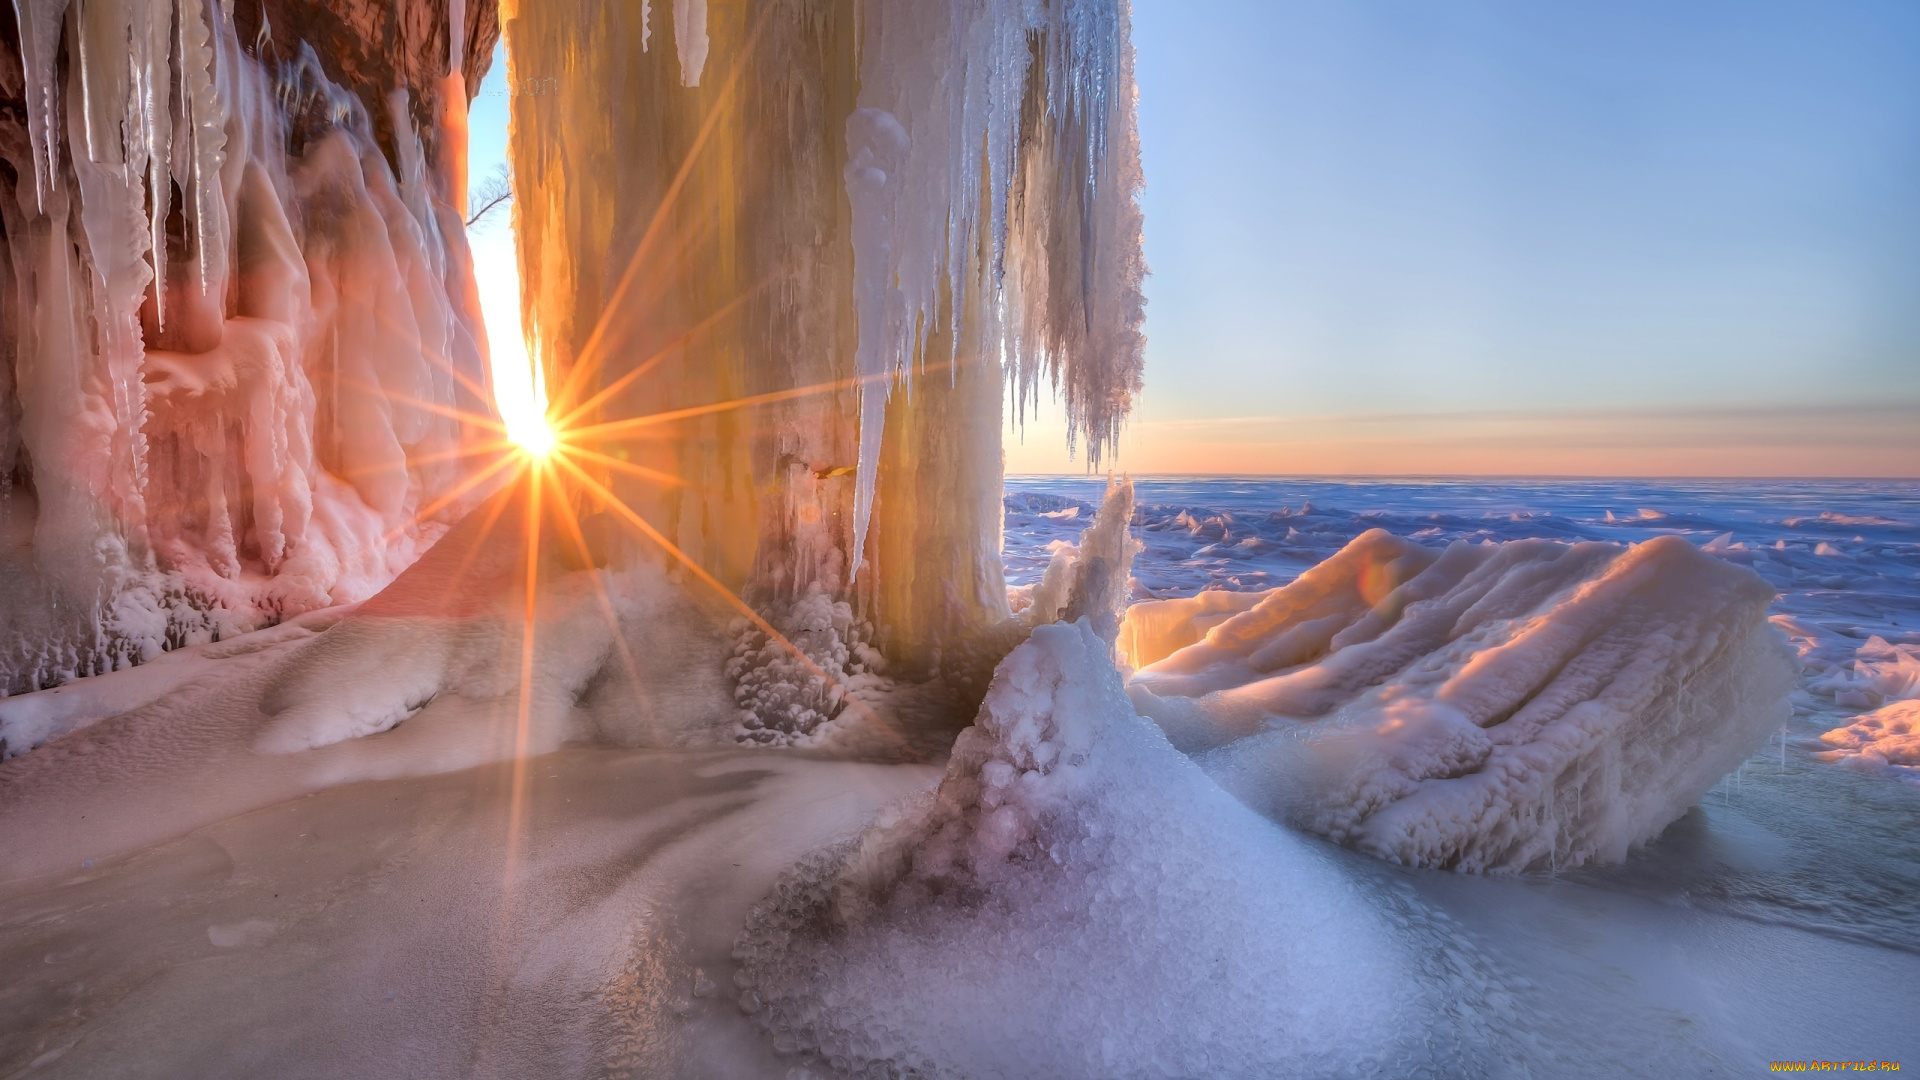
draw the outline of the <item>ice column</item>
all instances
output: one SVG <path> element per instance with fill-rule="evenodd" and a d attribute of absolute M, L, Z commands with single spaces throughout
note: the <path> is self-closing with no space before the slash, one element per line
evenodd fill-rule
<path fill-rule="evenodd" d="M 873 622 L 888 655 L 927 666 L 1007 615 L 998 562 L 1001 412 L 1006 387 L 1028 402 L 1047 381 L 1058 387 L 1090 459 L 1105 452 L 1139 385 L 1142 352 L 1139 181 L 1127 5 L 1121 0 L 774 0 L 749 6 L 598 0 L 559 6 L 507 0 L 503 13 L 516 78 L 556 79 L 557 93 L 516 97 L 514 167 L 526 315 L 560 402 L 591 402 L 579 421 L 610 420 L 814 387 L 831 388 L 742 411 L 705 414 L 617 448 L 622 458 L 686 481 L 652 485 L 610 468 L 605 480 L 693 559 L 770 610 L 800 602 L 817 587 Z M 651 33 L 671 29 L 677 55 L 646 49 Z"/>

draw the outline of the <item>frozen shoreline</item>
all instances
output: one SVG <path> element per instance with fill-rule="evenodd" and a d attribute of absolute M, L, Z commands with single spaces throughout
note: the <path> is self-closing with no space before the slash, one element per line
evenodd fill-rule
<path fill-rule="evenodd" d="M 0 1075 L 825 1077 L 837 1074 L 818 1048 L 885 1011 L 900 1023 L 844 1063 L 933 1061 L 937 1073 L 987 1076 L 993 1054 L 979 1051 L 1020 1019 L 1085 1010 L 1120 1027 L 1074 1022 L 1051 1040 L 1049 1075 L 1337 1075 L 1367 1058 L 1391 1075 L 1750 1075 L 1781 1059 L 1920 1059 L 1916 892 L 1902 884 L 1920 865 L 1915 786 L 1816 760 L 1800 741 L 1780 742 L 1716 787 L 1691 812 L 1621 866 L 1499 879 L 1401 868 L 1304 837 L 1245 812 L 1131 713 L 1070 673 L 1098 666 L 1062 661 L 1054 691 L 1026 689 L 999 708 L 994 747 L 961 763 L 883 764 L 828 753 L 716 748 L 662 734 L 709 707 L 722 734 L 730 714 L 704 694 L 654 692 L 647 724 L 614 723 L 621 711 L 593 679 L 565 674 L 597 655 L 592 620 L 572 621 L 566 589 L 551 598 L 568 693 L 535 702 L 531 755 L 516 784 L 506 684 L 472 664 L 518 645 L 483 597 L 450 615 L 430 702 L 393 720 L 392 705 L 412 708 L 405 681 L 368 681 L 396 656 L 393 643 L 417 636 L 401 592 L 316 651 L 316 626 L 233 639 L 131 713 L 80 729 L 0 767 L 0 812 L 10 849 L 0 869 Z M 834 932 L 761 958 L 744 984 L 735 944 L 805 858 L 854 842 L 882 808 L 950 782 L 980 813 L 940 835 L 998 881 L 993 853 L 1036 842 L 1066 877 L 1034 877 L 1016 861 L 986 908 L 883 900 L 858 950 Z M 1084 778 L 987 797 L 974 778 L 1005 786 L 1012 763 L 1050 743 L 1095 755 Z M 361 685 L 351 695 L 367 707 L 264 715 L 256 706 L 295 686 Z M 1352 994 L 1354 1031 L 1287 1027 L 1299 1007 Z M 623 615 L 656 628 L 693 622 L 638 580 L 637 606 Z M 1060 702 L 1072 719 L 1101 699 L 1114 716 L 1078 735 L 1034 720 Z M 829 1035 L 782 1039 L 746 997 L 782 989 L 782 1024 Z M 1839 704 L 1801 691 L 1794 739 L 1807 740 Z M 258 752 L 263 730 L 325 734 L 312 750 Z M 912 851 L 936 850 L 898 807 L 891 826 Z M 683 635 L 662 671 L 725 641 Z M 1018 805 L 1026 816 L 996 825 L 992 807 Z M 1147 558 L 1137 575 L 1187 571 Z"/>

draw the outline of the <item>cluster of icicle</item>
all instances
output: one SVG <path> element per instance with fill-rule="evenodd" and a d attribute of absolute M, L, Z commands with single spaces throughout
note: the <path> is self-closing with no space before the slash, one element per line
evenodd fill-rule
<path fill-rule="evenodd" d="M 437 534 L 412 518 L 463 476 L 457 454 L 481 436 L 451 412 L 484 410 L 485 366 L 461 222 L 434 184 L 402 90 L 389 97 L 395 161 L 381 153 L 365 106 L 326 78 L 309 48 L 270 42 L 265 25 L 250 57 L 237 38 L 231 0 L 15 1 L 22 46 L 14 73 L 27 105 L 26 144 L 0 127 L 0 152 L 15 168 L 17 190 L 0 196 L 0 420 L 0 474 L 29 476 L 32 490 L 0 492 L 10 529 L 32 528 L 32 549 L 0 555 L 8 583 L 1 587 L 0 694 L 135 663 L 169 646 L 247 629 L 290 614 L 370 596 Z"/>
<path fill-rule="evenodd" d="M 951 319 L 954 342 L 961 341 L 969 289 L 988 290 L 984 339 L 1005 360 L 1020 407 L 1036 397 L 1046 375 L 1063 394 L 1071 432 L 1097 466 L 1140 386 L 1144 347 L 1139 163 L 1127 0 L 868 0 L 862 4 L 859 108 L 847 119 L 845 183 L 852 210 L 858 332 L 857 371 L 863 379 L 854 551 L 864 551 L 888 393 L 914 361 L 935 365 L 951 358 L 926 355 L 922 345 L 937 319 Z"/>

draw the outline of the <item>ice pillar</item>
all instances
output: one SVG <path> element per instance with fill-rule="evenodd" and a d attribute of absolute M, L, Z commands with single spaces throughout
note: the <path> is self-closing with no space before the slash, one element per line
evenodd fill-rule
<path fill-rule="evenodd" d="M 1125 0 L 786 0 L 647 3 L 642 0 L 506 0 L 501 10 L 515 89 L 512 136 L 524 311 L 563 422 L 605 435 L 601 477 L 695 561 L 763 607 L 777 608 L 815 590 L 852 601 L 894 659 L 930 666 L 1006 615 L 999 560 L 1002 403 L 1057 387 L 1090 459 L 1105 451 L 1139 384 L 1141 357 L 1139 174 Z"/>

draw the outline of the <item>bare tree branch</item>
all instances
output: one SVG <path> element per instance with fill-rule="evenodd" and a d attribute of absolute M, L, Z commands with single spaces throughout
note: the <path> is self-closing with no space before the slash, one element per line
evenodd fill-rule
<path fill-rule="evenodd" d="M 466 221 L 466 226 L 471 230 L 491 211 L 512 199 L 513 195 L 509 173 L 506 164 L 499 164 L 475 190 L 470 199 L 470 205 L 473 209 Z"/>

